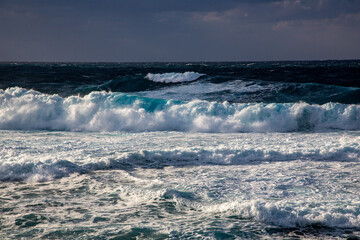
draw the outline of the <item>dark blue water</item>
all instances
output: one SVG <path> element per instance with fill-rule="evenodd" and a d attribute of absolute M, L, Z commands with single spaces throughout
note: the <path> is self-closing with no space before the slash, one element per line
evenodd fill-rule
<path fill-rule="evenodd" d="M 182 94 L 180 98 L 184 100 L 200 99 L 211 101 L 226 101 L 239 103 L 252 102 L 278 103 L 299 102 L 322 104 L 329 102 L 335 102 L 349 104 L 355 104 L 360 103 L 360 60 L 350 61 L 312 61 L 290 62 L 242 62 L 210 63 L 4 63 L 0 64 L 0 90 L 16 86 L 28 89 L 32 89 L 49 94 L 58 94 L 63 97 L 74 95 L 85 95 L 98 90 L 127 93 L 176 90 L 179 86 L 193 85 L 195 80 L 198 88 L 202 83 L 205 89 L 210 83 L 212 87 L 219 87 L 219 91 L 201 92 L 192 95 Z M 188 82 L 169 83 L 155 82 L 145 78 L 148 73 L 160 74 L 167 73 L 183 73 L 185 72 L 193 72 L 204 74 L 198 79 Z M 223 88 L 227 83 L 231 87 Z M 245 90 L 250 87 L 251 91 Z M 245 91 L 240 91 L 244 87 Z"/>

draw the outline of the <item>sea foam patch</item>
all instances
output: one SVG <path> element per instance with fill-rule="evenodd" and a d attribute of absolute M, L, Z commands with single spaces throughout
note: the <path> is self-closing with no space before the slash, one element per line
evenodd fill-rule
<path fill-rule="evenodd" d="M 45 231 L 55 231 L 61 238 L 58 221 L 66 229 L 74 229 L 74 219 L 79 219 L 90 228 L 98 229 L 99 236 L 115 226 L 146 227 L 163 232 L 170 228 L 175 239 L 216 226 L 225 234 L 231 234 L 235 228 L 249 231 L 268 229 L 272 237 L 276 231 L 282 232 L 296 229 L 305 235 L 308 230 L 320 235 L 331 233 L 337 236 L 346 228 L 347 233 L 357 232 L 360 222 L 360 200 L 358 195 L 359 183 L 360 138 L 359 131 L 339 131 L 319 133 L 257 133 L 223 134 L 168 132 L 144 132 L 140 133 L 118 132 L 104 133 L 84 132 L 26 131 L 2 130 L 0 141 L 0 183 L 2 191 L 2 219 L 7 231 L 34 224 Z M 151 219 L 147 224 L 144 219 Z M 168 222 L 164 227 L 164 219 Z M 2 230 L 0 236 L 5 236 Z"/>
<path fill-rule="evenodd" d="M 1 131 L 2 139 L 0 143 L 0 181 L 28 180 L 35 181 L 45 181 L 57 178 L 67 177 L 74 173 L 86 173 L 114 169 L 131 170 L 139 168 L 163 169 L 169 166 L 177 167 L 190 166 L 228 166 L 260 165 L 266 162 L 290 162 L 298 160 L 316 162 L 339 162 L 346 164 L 360 162 L 360 136 L 354 135 L 333 133 L 323 134 L 301 134 L 295 135 L 291 133 L 282 134 L 274 133 L 265 137 L 260 134 L 210 134 L 167 132 L 128 133 L 111 133 L 43 132 L 44 131 L 34 132 Z"/>

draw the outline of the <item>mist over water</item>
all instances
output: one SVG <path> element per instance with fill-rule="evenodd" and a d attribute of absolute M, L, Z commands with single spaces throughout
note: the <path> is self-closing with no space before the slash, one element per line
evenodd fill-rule
<path fill-rule="evenodd" d="M 360 61 L 320 61 L 315 62 L 163 63 L 0 63 L 0 238 L 71 239 L 177 239 L 182 238 L 207 239 L 282 239 L 286 238 L 325 239 L 354 238 L 360 234 L 360 104 Z"/>

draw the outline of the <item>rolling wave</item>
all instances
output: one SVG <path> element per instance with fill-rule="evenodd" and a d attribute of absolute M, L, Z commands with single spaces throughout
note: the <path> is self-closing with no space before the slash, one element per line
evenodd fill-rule
<path fill-rule="evenodd" d="M 360 105 L 351 104 L 328 103 L 321 105 L 302 103 L 247 103 L 211 102 L 198 100 L 188 101 L 189 102 L 140 97 L 122 93 L 92 92 L 84 97 L 74 96 L 63 98 L 57 95 L 50 95 L 31 90 L 15 87 L 0 91 L 0 129 L 7 130 L 53 130 L 76 131 L 128 131 L 132 132 L 153 131 L 209 132 L 281 132 L 304 131 L 355 130 L 360 130 Z"/>
<path fill-rule="evenodd" d="M 20 180 L 41 181 L 45 181 L 57 178 L 67 177 L 71 174 L 76 173 L 88 173 L 94 171 L 115 169 L 132 170 L 139 167 L 144 168 L 152 168 L 157 169 L 169 166 L 175 166 L 179 167 L 183 166 L 216 165 L 236 165 L 259 164 L 266 162 L 277 162 L 282 161 L 286 162 L 299 160 L 332 162 L 330 161 L 353 162 L 358 162 L 360 159 L 360 152 L 359 145 L 355 141 L 351 147 L 338 144 L 330 144 L 326 146 L 316 148 L 312 147 L 297 147 L 293 145 L 291 149 L 285 148 L 281 148 L 272 150 L 263 146 L 258 149 L 250 149 L 247 147 L 231 147 L 220 146 L 213 148 L 200 149 L 195 147 L 183 147 L 175 149 L 151 150 L 143 150 L 132 152 L 119 152 L 115 154 L 111 152 L 104 152 L 105 156 L 100 157 L 96 155 L 96 151 L 89 155 L 90 150 L 85 148 L 77 152 L 80 156 L 75 154 L 69 157 L 67 153 L 73 151 L 61 145 L 63 152 L 51 153 L 45 151 L 35 156 L 31 150 L 24 151 L 20 154 L 4 156 L 0 163 L 0 181 L 16 181 Z M 44 149 L 37 149 L 40 153 Z"/>

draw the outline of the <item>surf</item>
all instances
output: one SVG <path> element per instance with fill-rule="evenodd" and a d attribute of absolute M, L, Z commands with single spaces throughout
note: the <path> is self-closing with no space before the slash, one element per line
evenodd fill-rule
<path fill-rule="evenodd" d="M 72 96 L 64 98 L 57 95 L 44 94 L 36 91 L 15 87 L 0 91 L 0 129 L 7 130 L 50 130 L 73 131 L 127 131 L 132 132 L 155 131 L 206 132 L 232 133 L 241 132 L 280 132 L 350 130 L 360 130 L 360 105 L 352 104 L 328 103 L 321 105 L 300 102 L 296 103 L 244 103 L 212 102 L 200 100 L 184 101 L 149 98 L 121 93 L 102 92 L 96 91 L 84 96 Z"/>

